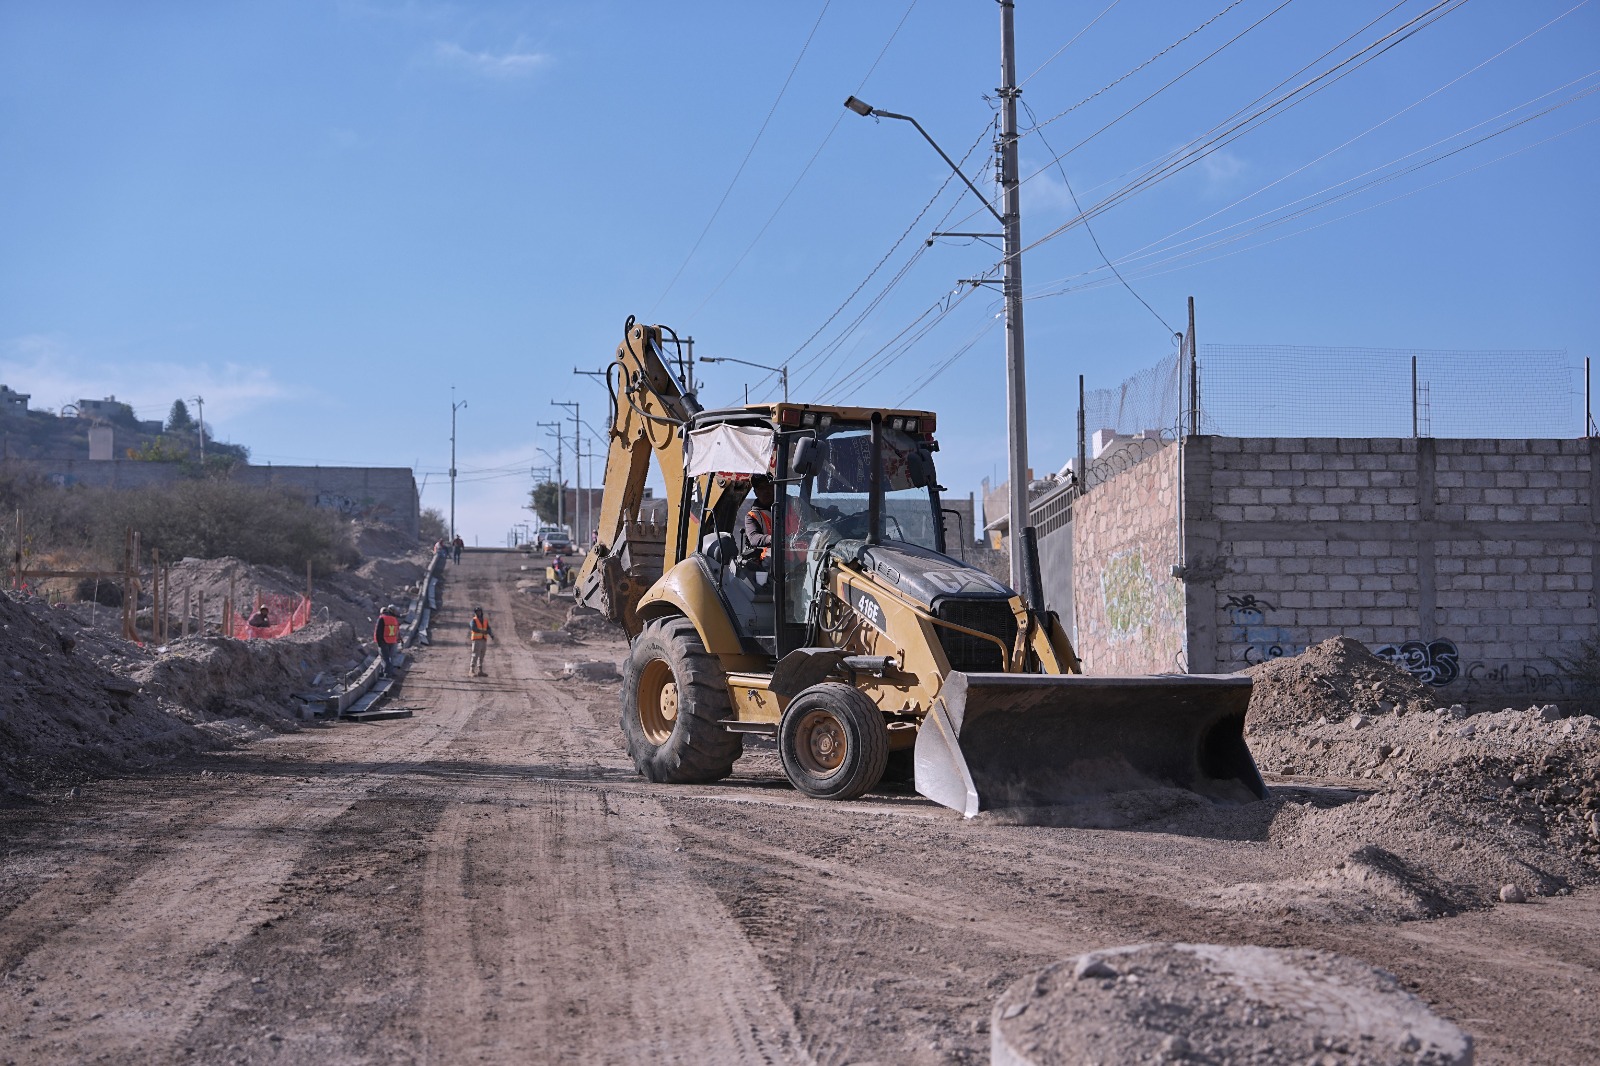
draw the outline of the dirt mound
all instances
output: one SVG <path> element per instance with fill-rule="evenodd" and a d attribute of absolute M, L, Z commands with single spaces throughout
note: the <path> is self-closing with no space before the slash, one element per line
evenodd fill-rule
<path fill-rule="evenodd" d="M 377 609 L 389 599 L 401 600 L 421 576 L 421 564 L 400 560 L 370 560 L 361 571 L 343 571 L 314 583 L 312 621 L 303 629 L 277 640 L 236 641 L 219 636 L 223 601 L 232 593 L 238 611 L 246 611 L 256 594 L 304 594 L 305 575 L 225 559 L 185 559 L 171 565 L 167 585 L 169 642 L 158 647 L 121 638 L 121 610 L 91 601 L 50 605 L 42 598 L 0 598 L 0 791 L 25 792 L 143 766 L 172 756 L 296 727 L 294 693 L 322 688 L 359 666 Z M 148 595 L 143 596 L 137 621 L 143 635 L 153 631 Z"/>
<path fill-rule="evenodd" d="M 0 595 L 0 791 L 16 793 L 79 778 L 85 774 L 131 768 L 173 754 L 207 746 L 207 737 L 139 685 L 102 664 L 108 653 L 91 654 L 81 628 L 65 612 L 56 612 L 38 600 L 26 603 Z"/>
<path fill-rule="evenodd" d="M 1009 987 L 996 1004 L 991 1022 L 993 1062 L 1006 1066 L 1075 1062 L 1333 1062 L 1351 1064 L 1444 1064 L 1472 1062 L 1472 1040 L 1460 1028 L 1438 1017 L 1390 973 L 1330 952 L 1189 944 L 1145 944 L 1093 952 L 1055 964 Z"/>
<path fill-rule="evenodd" d="M 1533 896 L 1564 893 L 1579 885 L 1600 883 L 1600 723 L 1588 716 L 1565 718 L 1552 704 L 1470 716 L 1464 707 L 1434 708 L 1425 687 L 1354 642 L 1337 637 L 1296 656 L 1256 666 L 1246 736 L 1262 772 L 1290 776 L 1273 789 L 1270 840 L 1293 854 L 1301 874 L 1291 880 L 1236 886 L 1209 899 L 1215 907 L 1287 911 L 1318 919 L 1345 921 L 1364 916 L 1404 920 L 1494 904 L 1506 884 Z"/>
<path fill-rule="evenodd" d="M 1362 643 L 1345 637 L 1334 637 L 1308 648 L 1302 655 L 1271 660 L 1245 670 L 1255 681 L 1245 727 L 1248 734 L 1270 732 L 1303 726 L 1322 718 L 1337 722 L 1355 713 L 1374 714 L 1401 713 L 1431 709 L 1435 704 L 1429 688 L 1392 663 L 1374 656 Z"/>
<path fill-rule="evenodd" d="M 357 520 L 352 523 L 351 537 L 353 542 L 362 559 L 387 558 L 396 559 L 417 556 L 415 560 L 419 565 L 429 549 L 403 531 L 385 523 Z"/>
<path fill-rule="evenodd" d="M 287 702 L 295 691 L 310 689 L 355 665 L 363 655 L 350 627 L 344 622 L 317 622 L 281 639 L 240 641 L 219 637 L 190 637 L 167 646 L 163 654 L 133 670 L 131 676 L 151 692 L 192 713 L 229 718 L 247 718 L 272 728 L 293 728 Z"/>
<path fill-rule="evenodd" d="M 186 613 L 191 633 L 216 633 L 225 599 L 232 593 L 238 613 L 247 614 L 256 594 L 294 596 L 307 592 L 305 575 L 275 567 L 253 566 L 234 557 L 211 559 L 186 558 L 172 564 L 168 584 L 168 633 L 177 635 Z M 380 608 L 389 601 L 405 602 L 422 576 L 422 561 L 372 558 L 354 570 L 339 571 L 312 581 L 313 620 L 346 622 L 361 636 L 367 636 Z M 202 594 L 205 600 L 204 626 L 200 613 Z M 148 610 L 143 625 L 148 631 Z"/>

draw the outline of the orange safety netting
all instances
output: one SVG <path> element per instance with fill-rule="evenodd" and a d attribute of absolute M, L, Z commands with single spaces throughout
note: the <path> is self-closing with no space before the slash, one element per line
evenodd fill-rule
<path fill-rule="evenodd" d="M 256 607 L 265 606 L 268 611 L 269 626 L 254 626 L 249 624 L 250 619 L 256 613 L 254 609 L 247 613 L 236 612 L 232 622 L 232 631 L 229 635 L 236 639 L 264 639 L 284 636 L 306 625 L 310 619 L 312 605 L 310 599 L 297 594 L 264 594 L 259 597 Z"/>

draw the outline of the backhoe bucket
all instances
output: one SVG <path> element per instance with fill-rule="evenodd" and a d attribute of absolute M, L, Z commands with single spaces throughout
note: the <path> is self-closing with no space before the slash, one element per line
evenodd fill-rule
<path fill-rule="evenodd" d="M 918 732 L 914 758 L 916 791 L 969 817 L 987 809 L 1061 806 L 1102 794 L 1149 788 L 1182 788 L 1225 803 L 1264 798 L 1265 786 L 1242 736 L 1252 680 L 1240 675 L 1162 675 L 1123 677 L 952 672 Z"/>

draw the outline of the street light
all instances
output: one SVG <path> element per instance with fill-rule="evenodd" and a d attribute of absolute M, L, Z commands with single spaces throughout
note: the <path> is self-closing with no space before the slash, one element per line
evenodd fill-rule
<path fill-rule="evenodd" d="M 783 400 L 786 404 L 789 398 L 788 391 L 787 365 L 782 365 L 775 367 L 730 357 L 700 357 L 700 363 L 731 363 L 743 365 L 778 373 L 780 377 L 783 394 Z"/>
<path fill-rule="evenodd" d="M 1002 226 L 1007 368 L 1009 522 L 1011 535 L 1010 568 L 1011 585 L 1036 609 L 1044 609 L 1042 591 L 1033 587 L 1026 556 L 1032 553 L 1032 530 L 1028 524 L 1028 471 L 1020 227 L 1020 202 L 1017 151 L 1017 96 L 1012 0 L 1001 0 L 1002 26 L 1002 86 L 997 90 L 1002 102 L 1002 127 L 999 145 L 1003 211 L 997 211 L 920 124 L 910 116 L 879 110 L 851 95 L 843 105 L 860 116 L 902 120 L 911 123 Z"/>

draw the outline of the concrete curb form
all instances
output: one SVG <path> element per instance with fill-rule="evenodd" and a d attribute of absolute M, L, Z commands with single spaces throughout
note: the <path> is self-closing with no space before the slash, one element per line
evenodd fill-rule
<path fill-rule="evenodd" d="M 1365 1062 L 1443 1066 L 1471 1066 L 1473 1039 L 1458 1027 L 1436 1015 L 1387 972 L 1332 952 L 1185 944 L 1144 944 L 1100 950 L 1059 962 L 1011 986 L 1000 997 L 991 1016 L 991 1060 L 994 1066 L 1034 1066 L 1087 1062 L 1273 1061 L 1303 1063 Z"/>
<path fill-rule="evenodd" d="M 409 647 L 416 643 L 420 633 L 424 644 L 428 643 L 426 636 L 432 608 L 436 603 L 437 583 L 445 562 L 445 552 L 437 551 L 424 571 L 423 590 L 409 612 L 413 619 L 404 632 L 401 647 Z M 379 662 L 375 653 L 354 680 L 341 692 L 325 700 L 325 713 L 337 717 L 346 714 L 368 693 L 379 679 Z"/>

